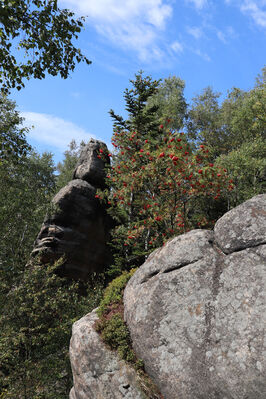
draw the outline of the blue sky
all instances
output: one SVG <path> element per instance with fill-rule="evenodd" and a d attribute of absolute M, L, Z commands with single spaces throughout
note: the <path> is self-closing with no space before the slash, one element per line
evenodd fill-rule
<path fill-rule="evenodd" d="M 54 153 L 56 162 L 62 159 L 63 153 L 71 139 L 88 141 L 92 137 L 105 141 L 109 146 L 112 133 L 112 122 L 108 112 L 112 108 L 115 112 L 125 116 L 123 93 L 126 87 L 130 87 L 129 81 L 140 69 L 155 79 L 176 75 L 186 81 L 185 97 L 188 101 L 208 85 L 224 94 L 234 86 L 246 90 L 252 88 L 255 78 L 265 64 L 266 44 L 266 0 L 58 0 L 59 8 L 68 8 L 80 15 L 86 16 L 85 28 L 82 32 L 76 44 L 93 63 L 89 66 L 81 63 L 66 81 L 56 77 L 48 77 L 41 81 L 31 79 L 20 92 L 12 91 L 11 98 L 15 100 L 27 126 L 34 126 L 28 135 L 28 140 L 39 152 L 50 151 Z"/>

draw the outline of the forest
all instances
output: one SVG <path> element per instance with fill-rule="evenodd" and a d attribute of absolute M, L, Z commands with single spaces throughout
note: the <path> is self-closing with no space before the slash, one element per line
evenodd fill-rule
<path fill-rule="evenodd" d="M 106 154 L 99 152 L 99 157 L 110 156 L 111 166 L 106 169 L 107 190 L 97 191 L 97 197 L 107 205 L 108 211 L 116 223 L 111 235 L 110 245 L 114 256 L 114 262 L 104 273 L 92 275 L 89 282 L 71 281 L 58 277 L 56 271 L 58 264 L 43 267 L 34 261 L 29 261 L 34 242 L 46 213 L 52 211 L 50 203 L 53 196 L 70 180 L 84 142 L 77 144 L 74 137 L 65 153 L 63 161 L 55 165 L 52 153 L 39 154 L 27 143 L 27 129 L 21 127 L 22 118 L 16 108 L 16 104 L 4 93 L 0 99 L 0 125 L 1 139 L 0 162 L 0 223 L 1 229 L 0 254 L 0 306 L 1 310 L 0 365 L 0 398 L 58 399 L 67 397 L 72 384 L 72 378 L 68 355 L 68 349 L 72 323 L 99 305 L 104 289 L 113 278 L 142 264 L 148 255 L 170 238 L 196 228 L 211 229 L 218 218 L 231 209 L 257 194 L 265 192 L 266 164 L 265 130 L 266 122 L 266 69 L 264 68 L 255 80 L 254 87 L 247 92 L 234 87 L 223 97 L 211 87 L 207 87 L 189 102 L 184 96 L 185 82 L 175 75 L 158 82 L 142 72 L 137 73 L 124 93 L 125 109 L 128 115 L 126 120 L 110 109 L 114 129 L 112 139 L 113 150 Z"/>

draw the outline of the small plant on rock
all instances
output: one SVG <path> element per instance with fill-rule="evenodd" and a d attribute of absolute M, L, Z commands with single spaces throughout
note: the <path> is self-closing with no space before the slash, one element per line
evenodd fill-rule
<path fill-rule="evenodd" d="M 146 398 L 153 399 L 163 399 L 163 397 L 156 386 L 144 370 L 144 364 L 142 360 L 138 359 L 133 349 L 129 331 L 124 320 L 123 294 L 126 284 L 135 272 L 137 269 L 132 269 L 128 272 L 124 272 L 110 283 L 106 289 L 104 295 L 97 312 L 99 319 L 95 326 L 97 332 L 99 332 L 103 340 L 112 350 L 116 350 L 120 358 L 130 363 L 135 369 L 138 375 L 138 382 L 141 390 L 145 395 Z"/>

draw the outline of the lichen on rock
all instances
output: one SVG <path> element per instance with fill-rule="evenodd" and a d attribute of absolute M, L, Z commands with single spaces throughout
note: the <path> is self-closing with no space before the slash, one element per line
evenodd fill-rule
<path fill-rule="evenodd" d="M 153 252 L 147 260 L 136 272 L 127 285 L 124 295 L 125 318 L 131 335 L 134 351 L 143 359 L 146 371 L 153 379 L 166 399 L 215 399 L 219 398 L 236 399 L 264 399 L 266 395 L 266 329 L 266 195 L 258 195 L 224 215 L 215 225 L 214 232 L 205 230 L 194 230 L 168 241 L 165 246 Z"/>

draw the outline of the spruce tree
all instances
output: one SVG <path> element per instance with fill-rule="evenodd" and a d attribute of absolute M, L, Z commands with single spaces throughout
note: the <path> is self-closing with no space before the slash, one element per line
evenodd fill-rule
<path fill-rule="evenodd" d="M 157 93 L 160 80 L 154 80 L 149 76 L 143 77 L 143 71 L 141 71 L 135 75 L 135 80 L 129 80 L 133 87 L 130 91 L 127 87 L 124 92 L 124 98 L 126 103 L 125 108 L 128 114 L 128 119 L 124 119 L 122 116 L 118 115 L 111 109 L 109 112 L 114 122 L 114 131 L 120 132 L 124 130 L 129 132 L 136 131 L 142 136 L 152 135 L 155 139 L 158 134 L 158 121 L 156 117 L 156 113 L 159 107 L 158 105 L 147 106 L 148 99 L 156 93 Z"/>

